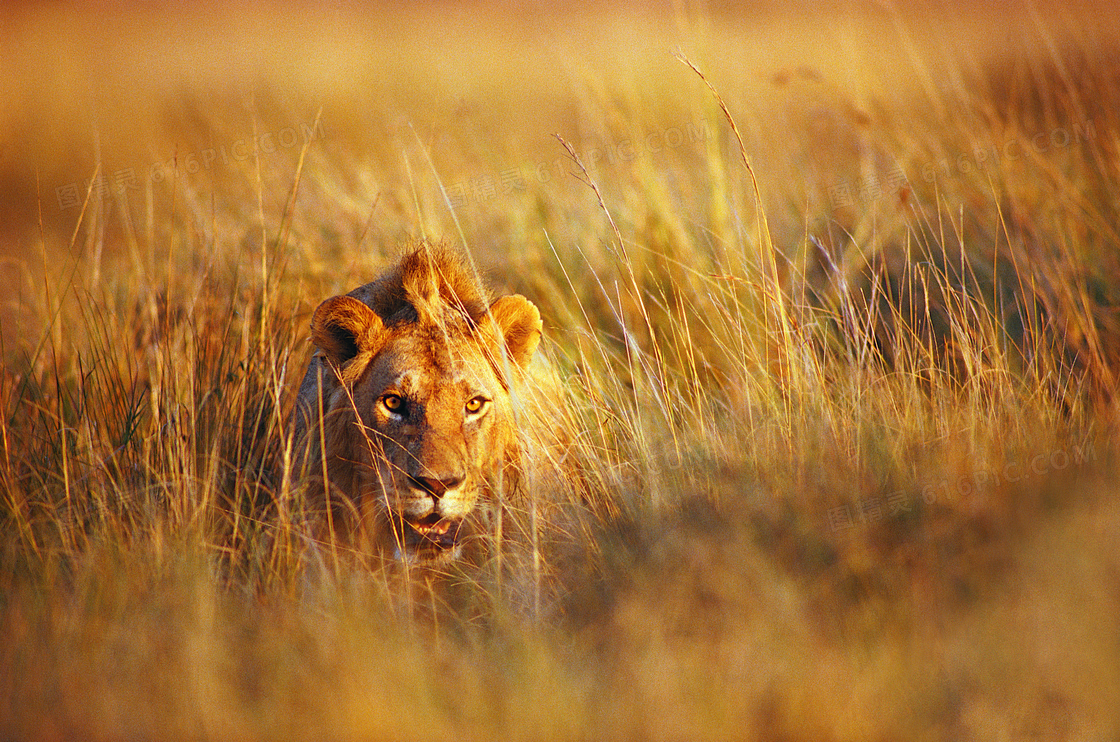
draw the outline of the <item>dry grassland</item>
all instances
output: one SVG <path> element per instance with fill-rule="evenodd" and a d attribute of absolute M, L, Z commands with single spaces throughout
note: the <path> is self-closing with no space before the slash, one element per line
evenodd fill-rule
<path fill-rule="evenodd" d="M 1120 370 L 1120 15 L 1063 4 L 838 3 L 802 13 L 679 2 L 668 6 L 529 11 L 510 4 L 373 6 L 217 5 L 205 11 L 37 3 L 3 10 L 0 149 L 0 740 L 119 739 L 1097 740 L 1120 736 L 1120 511 L 1117 504 L 1117 375 Z M 501 288 L 530 296 L 546 318 L 545 352 L 566 380 L 556 424 L 570 427 L 585 500 L 557 502 L 538 490 L 540 566 L 527 577 L 489 568 L 403 582 L 363 554 L 333 566 L 299 526 L 299 484 L 284 477 L 284 420 L 309 353 L 307 321 L 318 301 L 366 282 L 421 238 L 467 250 Z"/>

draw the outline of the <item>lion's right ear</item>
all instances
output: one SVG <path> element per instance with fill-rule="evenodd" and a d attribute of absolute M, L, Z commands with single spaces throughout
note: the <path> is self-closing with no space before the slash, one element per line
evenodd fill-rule
<path fill-rule="evenodd" d="M 375 350 L 380 343 L 384 325 L 376 313 L 364 303 L 350 296 L 337 296 L 325 301 L 316 309 L 311 322 L 312 340 L 336 367 L 340 367 L 363 351 Z"/>
<path fill-rule="evenodd" d="M 509 354 L 517 364 L 523 368 L 527 367 L 541 340 L 543 326 L 540 314 L 535 305 L 523 296 L 515 294 L 501 297 L 491 304 L 484 325 L 492 321 L 496 326 Z"/>

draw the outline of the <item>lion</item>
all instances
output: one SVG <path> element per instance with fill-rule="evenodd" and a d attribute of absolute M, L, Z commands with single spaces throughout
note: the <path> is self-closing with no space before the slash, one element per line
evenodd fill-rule
<path fill-rule="evenodd" d="M 539 387 L 534 381 L 534 359 L 542 337 L 542 317 L 534 304 L 519 294 L 495 297 L 481 285 L 471 265 L 453 252 L 425 244 L 406 255 L 394 269 L 345 295 L 328 298 L 314 311 L 310 333 L 316 349 L 298 392 L 292 431 L 298 446 L 308 500 L 326 537 L 415 564 L 434 565 L 462 558 L 464 550 L 484 543 L 501 528 L 501 508 L 525 495 L 524 457 L 534 422 L 543 419 Z"/>

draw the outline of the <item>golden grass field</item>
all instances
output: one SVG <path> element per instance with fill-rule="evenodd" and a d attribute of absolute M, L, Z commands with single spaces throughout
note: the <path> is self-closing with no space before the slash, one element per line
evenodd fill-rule
<path fill-rule="evenodd" d="M 836 3 L 802 11 L 681 2 L 531 10 L 510 3 L 205 7 L 29 3 L 0 10 L 0 341 L 0 740 L 157 739 L 1102 740 L 1120 737 L 1120 518 L 1116 480 L 1120 334 L 1120 14 L 1067 4 Z M 539 569 L 524 575 L 462 570 L 438 586 L 395 579 L 363 554 L 329 565 L 299 527 L 299 484 L 285 477 L 285 420 L 309 354 L 309 316 L 319 301 L 368 281 L 422 238 L 469 252 L 501 290 L 525 293 L 546 317 L 545 353 L 566 381 L 556 423 L 569 429 L 586 501 L 539 504 L 558 513 L 538 521 Z"/>

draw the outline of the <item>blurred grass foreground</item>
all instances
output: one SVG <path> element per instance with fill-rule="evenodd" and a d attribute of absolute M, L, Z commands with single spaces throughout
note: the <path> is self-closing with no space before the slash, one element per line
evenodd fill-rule
<path fill-rule="evenodd" d="M 20 3 L 3 9 L 0 140 L 0 740 L 143 739 L 1098 740 L 1120 737 L 1120 511 L 1117 499 L 1117 374 L 1120 370 L 1120 14 L 1066 3 L 827 3 L 810 10 L 681 1 L 663 6 L 592 4 L 570 11 L 502 3 L 221 5 Z M 320 300 L 363 284 L 424 238 L 471 253 L 499 288 L 528 295 L 546 317 L 545 353 L 565 380 L 555 419 L 572 431 L 570 457 L 583 496 L 538 502 L 532 566 L 453 571 L 437 583 L 402 575 L 362 553 L 331 563 L 300 529 L 298 487 L 284 476 L 285 419 L 309 353 L 309 315 Z"/>

